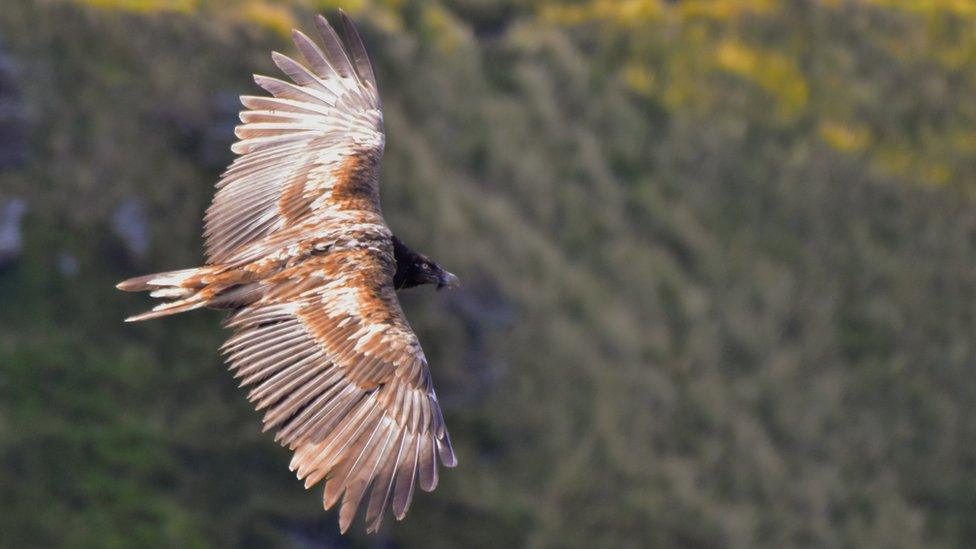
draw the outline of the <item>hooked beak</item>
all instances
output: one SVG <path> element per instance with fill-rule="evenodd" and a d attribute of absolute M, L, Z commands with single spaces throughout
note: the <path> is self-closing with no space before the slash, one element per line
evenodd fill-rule
<path fill-rule="evenodd" d="M 439 276 L 439 280 L 437 286 L 437 290 L 440 290 L 446 287 L 449 288 L 455 288 L 459 286 L 460 282 L 459 278 L 455 275 L 447 271 L 443 271 L 443 273 Z"/>

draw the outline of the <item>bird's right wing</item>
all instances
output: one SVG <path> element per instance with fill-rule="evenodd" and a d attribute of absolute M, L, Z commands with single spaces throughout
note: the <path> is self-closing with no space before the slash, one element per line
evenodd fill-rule
<path fill-rule="evenodd" d="M 360 36 L 347 16 L 341 15 L 349 45 L 347 49 L 324 17 L 316 16 L 316 25 L 324 45 L 324 50 L 299 31 L 293 31 L 293 39 L 305 61 L 304 65 L 275 51 L 273 61 L 293 82 L 255 75 L 255 81 L 272 96 L 242 96 L 241 101 L 248 110 L 241 112 L 242 125 L 238 126 L 232 151 L 240 155 L 223 175 L 205 218 L 206 254 L 211 265 L 236 260 L 251 260 L 281 246 L 281 238 L 265 249 L 262 244 L 291 231 L 298 235 L 322 226 L 334 229 L 336 225 L 383 222 L 379 203 L 378 168 L 385 142 L 380 101 L 375 78 Z"/>

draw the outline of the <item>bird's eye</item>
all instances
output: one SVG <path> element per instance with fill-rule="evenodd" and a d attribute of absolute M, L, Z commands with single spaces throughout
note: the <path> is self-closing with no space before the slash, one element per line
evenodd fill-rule
<path fill-rule="evenodd" d="M 430 264 L 426 262 L 421 264 L 421 268 L 424 270 L 430 270 Z"/>

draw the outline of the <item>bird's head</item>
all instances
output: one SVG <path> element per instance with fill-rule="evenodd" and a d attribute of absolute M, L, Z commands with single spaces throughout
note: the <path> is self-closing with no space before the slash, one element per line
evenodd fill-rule
<path fill-rule="evenodd" d="M 407 248 L 394 237 L 396 255 L 397 269 L 394 279 L 395 289 L 405 289 L 427 284 L 436 284 L 438 290 L 445 288 L 453 288 L 459 286 L 459 277 L 447 271 L 428 257 Z"/>
<path fill-rule="evenodd" d="M 445 270 L 435 262 L 419 254 L 418 258 L 410 264 L 407 274 L 407 287 L 416 286 L 424 284 L 435 284 L 438 290 L 445 288 L 453 288 L 459 286 L 459 280 L 457 276 Z"/>

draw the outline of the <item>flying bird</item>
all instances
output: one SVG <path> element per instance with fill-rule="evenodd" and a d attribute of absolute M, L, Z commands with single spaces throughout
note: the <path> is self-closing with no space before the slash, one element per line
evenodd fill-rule
<path fill-rule="evenodd" d="M 405 516 L 417 485 L 430 492 L 438 485 L 438 466 L 454 467 L 456 460 L 423 351 L 400 306 L 396 291 L 427 284 L 451 288 L 459 279 L 399 240 L 386 225 L 380 207 L 378 174 L 385 141 L 380 100 L 375 77 L 363 43 L 351 20 L 341 12 L 344 42 L 322 15 L 314 19 L 323 47 L 298 30 L 292 35 L 304 64 L 274 51 L 272 59 L 291 81 L 256 75 L 255 82 L 271 96 L 244 96 L 233 152 L 239 155 L 221 177 L 205 219 L 205 265 L 198 267 L 137 277 L 117 284 L 123 291 L 146 291 L 165 302 L 126 321 L 140 321 L 202 308 L 229 310 L 225 325 L 236 331 L 221 348 L 232 371 L 250 391 L 247 398 L 263 413 L 264 429 L 276 431 L 275 440 L 293 451 L 290 467 L 308 487 L 325 480 L 323 503 L 326 510 L 340 502 L 339 527 L 344 534 L 365 499 L 367 532 L 376 532 L 388 507 L 399 521 Z"/>

